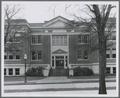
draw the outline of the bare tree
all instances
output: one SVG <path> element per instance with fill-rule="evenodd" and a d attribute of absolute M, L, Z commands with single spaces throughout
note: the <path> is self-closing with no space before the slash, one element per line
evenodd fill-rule
<path fill-rule="evenodd" d="M 6 42 L 11 38 L 9 37 L 14 37 L 15 33 L 15 26 L 12 25 L 12 21 L 19 12 L 20 10 L 21 9 L 16 7 L 18 6 L 14 5 L 15 6 L 6 5 L 4 9 L 4 13 L 5 25 L 5 35 L 4 40 L 6 45 Z"/>
<path fill-rule="evenodd" d="M 16 31 L 22 27 L 18 24 L 20 23 L 17 23 L 14 21 L 16 17 L 16 15 L 20 12 L 21 8 L 19 8 L 15 5 L 6 5 L 4 8 L 4 25 L 5 23 L 4 28 L 5 34 L 4 32 L 4 37 L 5 51 L 9 52 L 7 51 L 13 52 L 13 50 L 19 50 L 20 49 L 20 45 L 18 45 L 12 42 L 16 41 L 15 40 L 15 34 L 18 32 Z"/>
<path fill-rule="evenodd" d="M 109 43 L 108 45 L 107 41 L 108 43 L 108 38 L 110 37 L 112 33 L 112 29 L 115 28 L 115 24 L 116 23 L 112 22 L 109 24 L 107 23 L 110 15 L 111 9 L 115 7 L 116 6 L 109 5 L 111 4 L 107 5 L 98 5 L 95 4 L 91 5 L 86 5 L 87 9 L 89 9 L 89 11 L 81 10 L 83 11 L 89 16 L 92 21 L 89 21 L 84 18 L 81 17 L 76 15 L 77 14 L 72 14 L 73 18 L 74 17 L 81 22 L 85 22 L 87 23 L 87 27 L 89 28 L 91 34 L 90 35 L 91 39 L 89 40 L 92 42 L 92 46 L 90 48 L 92 49 L 90 49 L 91 51 L 98 50 L 99 54 L 99 94 L 105 94 L 107 93 L 106 88 L 105 78 L 106 66 L 106 51 L 107 47 L 111 46 L 114 43 Z M 72 5 L 68 5 L 67 7 L 66 5 L 66 12 L 67 10 L 67 9 Z"/>
<path fill-rule="evenodd" d="M 110 13 L 112 8 L 116 6 L 109 5 L 111 4 L 107 5 L 102 5 L 101 9 L 100 6 L 95 4 L 90 6 L 88 4 L 87 7 L 89 8 L 90 12 L 92 12 L 95 17 L 96 28 L 98 36 L 99 50 L 99 94 L 105 94 L 107 93 L 106 88 L 105 78 L 106 62 L 106 52 L 107 42 L 107 38 L 109 34 L 106 34 L 105 30 L 107 23 L 107 22 L 109 18 Z"/>

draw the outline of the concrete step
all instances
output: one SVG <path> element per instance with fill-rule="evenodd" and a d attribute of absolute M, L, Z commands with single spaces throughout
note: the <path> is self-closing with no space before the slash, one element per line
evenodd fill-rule
<path fill-rule="evenodd" d="M 60 68 L 56 68 L 58 69 L 51 69 L 50 72 L 49 76 L 68 76 L 68 70 L 66 69 Z"/>

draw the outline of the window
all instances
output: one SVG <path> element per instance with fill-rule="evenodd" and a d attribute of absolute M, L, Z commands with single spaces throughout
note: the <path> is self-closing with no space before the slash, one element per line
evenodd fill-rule
<path fill-rule="evenodd" d="M 88 59 L 88 53 L 85 49 L 84 54 L 84 59 Z"/>
<path fill-rule="evenodd" d="M 38 57 L 38 61 L 39 60 L 42 58 L 41 55 L 41 51 L 38 51 L 38 55 L 37 53 Z"/>
<path fill-rule="evenodd" d="M 77 58 L 80 59 L 88 59 L 88 51 L 87 50 L 83 50 L 79 49 L 77 53 Z"/>
<path fill-rule="evenodd" d="M 8 56 L 4 55 L 4 59 L 7 59 L 7 57 Z"/>
<path fill-rule="evenodd" d="M 41 35 L 36 36 L 38 37 L 37 43 L 41 43 Z"/>
<path fill-rule="evenodd" d="M 116 50 L 116 48 L 112 48 L 112 50 Z"/>
<path fill-rule="evenodd" d="M 84 40 L 83 38 L 84 42 L 84 43 L 88 43 L 88 35 L 84 35 Z"/>
<path fill-rule="evenodd" d="M 116 67 L 113 67 L 113 74 L 117 73 L 116 72 Z"/>
<path fill-rule="evenodd" d="M 15 75 L 20 75 L 20 69 L 19 68 L 15 68 Z"/>
<path fill-rule="evenodd" d="M 66 46 L 67 44 L 67 36 L 65 35 L 56 35 L 52 36 L 52 45 L 55 46 Z"/>
<path fill-rule="evenodd" d="M 41 35 L 32 35 L 32 40 L 31 38 L 32 44 L 37 44 L 41 43 Z"/>
<path fill-rule="evenodd" d="M 82 54 L 80 48 L 77 53 L 77 57 L 78 59 L 82 59 Z"/>
<path fill-rule="evenodd" d="M 42 59 L 42 55 L 41 51 L 32 51 L 32 60 L 38 60 Z"/>
<path fill-rule="evenodd" d="M 112 58 L 116 58 L 116 54 L 112 54 Z"/>
<path fill-rule="evenodd" d="M 88 43 L 88 37 L 90 36 L 86 35 L 79 35 L 78 38 L 78 42 L 81 43 Z"/>
<path fill-rule="evenodd" d="M 6 68 L 4 68 L 4 75 L 6 75 Z"/>
<path fill-rule="evenodd" d="M 106 73 L 110 74 L 110 67 L 107 67 L 106 69 Z"/>
<path fill-rule="evenodd" d="M 9 59 L 13 59 L 13 55 L 9 55 Z"/>
<path fill-rule="evenodd" d="M 9 75 L 13 75 L 13 69 L 11 68 L 8 69 Z"/>
<path fill-rule="evenodd" d="M 32 35 L 32 44 L 36 43 L 36 39 L 34 35 Z"/>
<path fill-rule="evenodd" d="M 36 60 L 37 58 L 37 56 L 34 50 L 32 53 L 32 60 Z"/>
<path fill-rule="evenodd" d="M 78 38 L 78 42 L 81 43 L 82 43 L 82 35 L 79 35 Z"/>
<path fill-rule="evenodd" d="M 20 59 L 20 56 L 18 55 L 16 55 L 16 59 Z"/>
<path fill-rule="evenodd" d="M 54 56 L 52 56 L 52 65 L 54 68 Z"/>
<path fill-rule="evenodd" d="M 116 36 L 114 35 L 112 35 L 112 40 L 116 40 Z"/>
<path fill-rule="evenodd" d="M 110 54 L 106 54 L 106 58 L 110 58 Z"/>

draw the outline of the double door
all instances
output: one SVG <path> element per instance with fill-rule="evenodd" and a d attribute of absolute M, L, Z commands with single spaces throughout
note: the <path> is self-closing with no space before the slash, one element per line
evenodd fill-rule
<path fill-rule="evenodd" d="M 66 55 L 62 56 L 52 56 L 52 68 L 62 68 L 66 69 L 68 65 L 68 56 L 64 56 Z"/>

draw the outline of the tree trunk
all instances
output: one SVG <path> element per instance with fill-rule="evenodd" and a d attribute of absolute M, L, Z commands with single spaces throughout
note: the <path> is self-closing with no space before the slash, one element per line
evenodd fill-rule
<path fill-rule="evenodd" d="M 106 67 L 106 41 L 103 36 L 99 38 L 99 46 L 100 44 L 99 51 L 99 94 L 107 94 L 106 87 L 105 77 Z"/>

